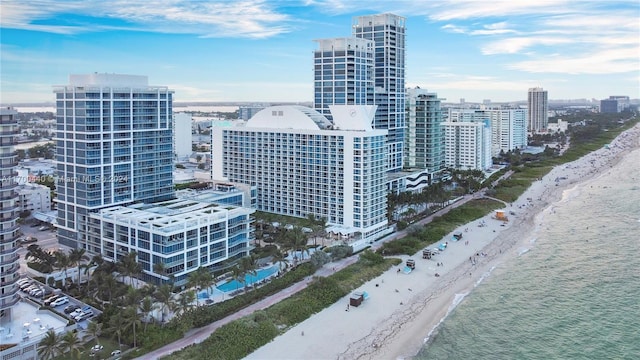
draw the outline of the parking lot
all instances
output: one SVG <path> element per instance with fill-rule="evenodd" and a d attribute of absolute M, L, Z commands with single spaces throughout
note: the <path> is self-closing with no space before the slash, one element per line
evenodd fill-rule
<path fill-rule="evenodd" d="M 79 326 L 86 328 L 86 321 L 87 321 L 101 314 L 101 311 L 93 307 L 63 293 L 61 290 L 52 288 L 33 279 L 29 279 L 28 283 L 31 288 L 29 290 L 36 288 L 48 295 L 35 295 L 26 291 L 27 287 L 21 285 L 21 294 L 23 298 L 28 298 L 40 304 L 51 306 L 55 311 L 69 319 L 76 321 L 71 315 L 71 311 L 65 312 L 65 309 L 73 307 L 86 310 L 85 313 L 90 313 L 90 315 L 84 316 L 80 319 L 77 320 Z M 62 300 L 57 303 L 47 304 L 47 300 L 54 295 L 66 298 L 66 301 Z"/>

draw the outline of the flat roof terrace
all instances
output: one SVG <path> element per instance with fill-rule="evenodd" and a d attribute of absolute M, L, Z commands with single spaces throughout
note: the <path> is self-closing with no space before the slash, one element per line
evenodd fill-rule
<path fill-rule="evenodd" d="M 59 334 L 64 332 L 68 322 L 68 320 L 48 310 L 40 310 L 38 305 L 26 300 L 22 300 L 12 308 L 12 318 L 9 322 L 5 317 L 0 320 L 0 345 L 9 345 L 13 344 L 21 346 L 25 346 L 40 342 L 48 330 L 52 329 Z"/>

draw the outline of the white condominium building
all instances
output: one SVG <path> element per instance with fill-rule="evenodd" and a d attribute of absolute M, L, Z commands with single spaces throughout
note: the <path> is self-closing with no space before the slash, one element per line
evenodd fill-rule
<path fill-rule="evenodd" d="M 257 210 L 297 217 L 313 216 L 326 219 L 328 224 L 341 229 L 356 238 L 374 239 L 382 235 L 387 229 L 386 208 L 387 130 L 373 129 L 371 125 L 376 106 L 354 105 L 334 105 L 330 107 L 333 119 L 333 125 L 325 116 L 310 108 L 299 106 L 275 106 L 264 109 L 249 120 L 245 128 L 213 128 L 213 178 L 257 186 Z"/>
<path fill-rule="evenodd" d="M 498 156 L 501 151 L 505 153 L 516 149 L 524 149 L 527 145 L 527 131 L 526 127 L 527 115 L 527 109 L 519 109 L 506 108 L 502 109 L 488 109 L 483 111 L 488 115 L 491 122 L 492 138 L 492 156 Z"/>
<path fill-rule="evenodd" d="M 484 170 L 492 167 L 491 146 L 491 128 L 489 119 L 475 119 L 473 113 L 468 111 L 454 112 L 450 112 L 450 116 L 449 120 L 441 125 L 445 128 L 445 163 L 447 167 L 455 169 L 466 170 Z"/>
<path fill-rule="evenodd" d="M 210 202 L 185 199 L 177 199 L 153 204 L 140 203 L 128 206 L 117 206 L 103 209 L 96 213 L 91 213 L 88 226 L 90 241 L 100 243 L 101 253 L 105 260 L 115 261 L 133 251 L 137 251 L 137 259 L 142 268 L 142 280 L 160 283 L 169 281 L 171 276 L 176 285 L 184 285 L 189 274 L 201 267 L 206 267 L 212 270 L 222 267 L 225 260 L 236 259 L 249 255 L 252 232 L 250 224 L 254 209 L 226 205 L 217 205 L 214 200 Z M 161 264 L 164 269 L 163 273 L 158 273 L 157 264 Z"/>

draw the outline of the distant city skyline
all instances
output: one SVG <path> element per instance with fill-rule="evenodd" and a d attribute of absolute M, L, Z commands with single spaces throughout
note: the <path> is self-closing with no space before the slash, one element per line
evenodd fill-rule
<path fill-rule="evenodd" d="M 388 12 L 407 18 L 406 86 L 429 89 L 448 102 L 482 102 L 485 98 L 497 102 L 526 100 L 529 87 L 544 87 L 550 99 L 605 98 L 613 94 L 640 98 L 640 23 L 640 9 L 637 0 L 603 2 L 546 0 L 533 3 L 500 1 L 386 1 L 294 0 L 197 1 L 175 0 L 159 1 L 33 1 L 3 0 L 0 6 L 1 21 L 0 58 L 0 104 L 54 102 L 53 86 L 68 83 L 70 74 L 111 73 L 149 76 L 154 86 L 160 84 L 175 90 L 175 102 L 211 101 L 264 102 L 313 102 L 313 52 L 316 39 L 349 36 L 353 17 Z"/>

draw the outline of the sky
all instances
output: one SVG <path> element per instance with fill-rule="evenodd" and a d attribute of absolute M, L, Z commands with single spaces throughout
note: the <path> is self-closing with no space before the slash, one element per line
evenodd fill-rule
<path fill-rule="evenodd" d="M 602 99 L 614 94 L 640 98 L 640 0 L 614 1 L 509 0 L 479 1 L 451 0 L 211 0 L 0 0 L 0 104 L 54 102 L 53 86 L 68 84 L 70 74 L 107 73 L 147 75 L 152 86 L 167 86 L 175 91 L 175 101 L 307 102 L 313 99 L 313 52 L 316 39 L 351 36 L 351 25 L 355 16 L 389 12 L 406 18 L 406 86 L 426 88 L 448 102 L 478 102 L 487 99 L 497 102 L 526 100 L 528 87 L 543 87 L 552 99 Z"/>

